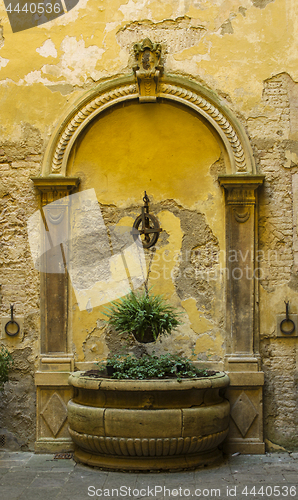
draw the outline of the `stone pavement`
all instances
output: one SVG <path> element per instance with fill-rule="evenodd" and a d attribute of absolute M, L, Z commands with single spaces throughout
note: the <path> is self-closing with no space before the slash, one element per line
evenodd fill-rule
<path fill-rule="evenodd" d="M 0 500 L 83 500 L 103 498 L 123 498 L 128 500 L 149 499 L 199 498 L 246 499 L 298 499 L 298 453 L 278 453 L 262 455 L 248 455 L 226 456 L 222 462 L 216 465 L 193 471 L 162 473 L 144 473 L 108 472 L 77 464 L 71 459 L 55 459 L 53 455 L 38 455 L 28 452 L 9 452 L 1 451 L 0 456 Z"/>

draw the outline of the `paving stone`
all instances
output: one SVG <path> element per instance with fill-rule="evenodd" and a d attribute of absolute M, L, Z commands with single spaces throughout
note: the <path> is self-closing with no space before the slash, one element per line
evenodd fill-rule
<path fill-rule="evenodd" d="M 286 462 L 282 462 L 280 463 L 276 463 L 274 464 L 274 470 L 279 472 L 288 471 L 294 471 L 298 472 L 298 463 L 292 462 L 288 463 Z M 270 471 L 273 466 L 272 464 L 267 464 L 266 463 L 265 468 Z"/>
<path fill-rule="evenodd" d="M 283 476 L 287 482 L 291 482 L 298 485 L 298 473 L 294 471 L 287 471 L 283 472 Z"/>
<path fill-rule="evenodd" d="M 87 499 L 92 498 L 92 497 L 87 496 L 87 493 L 82 493 L 82 490 L 78 490 L 75 492 L 69 493 L 64 491 L 60 491 L 56 497 L 56 500 L 83 500 Z M 99 498 L 101 497 L 99 497 L 93 497 L 95 500 Z"/>
<path fill-rule="evenodd" d="M 91 467 L 83 466 L 80 464 L 76 464 L 75 468 L 74 466 L 73 474 L 79 475 L 82 477 L 91 476 L 95 475 L 96 476 L 103 475 L 108 476 L 109 473 L 110 475 L 110 472 L 92 468 Z"/>
<path fill-rule="evenodd" d="M 96 488 L 101 488 L 104 486 L 105 482 L 104 480 L 89 479 L 85 478 L 79 481 L 77 480 L 73 480 L 71 479 L 66 482 L 64 486 L 63 485 L 64 490 L 71 491 L 75 492 L 78 489 L 83 488 L 87 490 L 89 486 L 93 486 Z"/>
<path fill-rule="evenodd" d="M 138 474 L 136 478 L 135 485 L 136 488 L 140 488 L 149 486 L 150 487 L 154 486 L 158 484 L 162 486 L 167 483 L 174 484 L 181 484 L 181 477 L 160 478 L 159 476 L 151 475 Z"/>
<path fill-rule="evenodd" d="M 22 460 L 20 461 L 28 460 L 34 455 L 32 452 L 0 452 L 0 460 L 8 460 L 13 461 Z"/>
<path fill-rule="evenodd" d="M 4 476 L 4 475 L 12 469 L 4 467 L 3 467 L 1 468 L 0 469 L 0 478 Z"/>
<path fill-rule="evenodd" d="M 54 488 L 63 487 L 67 480 L 67 476 L 62 472 L 54 472 L 54 474 L 51 470 L 50 472 L 45 472 L 42 474 L 38 474 L 36 478 L 33 481 L 30 486 L 32 488 Z"/>
<path fill-rule="evenodd" d="M 68 459 L 62 460 L 63 459 L 56 460 L 54 459 L 51 463 L 52 469 L 73 469 L 76 467 L 76 463 L 72 460 Z"/>
<path fill-rule="evenodd" d="M 1 461 L 0 462 L 0 469 L 10 469 L 16 467 L 18 468 L 19 467 L 22 469 L 26 466 L 27 462 L 25 461 L 12 461 L 5 460 Z"/>
<path fill-rule="evenodd" d="M 30 485 L 36 477 L 36 475 L 37 475 L 35 471 L 30 472 L 22 470 L 17 473 L 9 471 L 9 472 L 0 478 L 0 484 L 2 489 L 2 486 L 21 486 L 26 487 Z"/>
<path fill-rule="evenodd" d="M 16 487 L 17 486 L 1 486 L 0 491 L 1 495 L 1 499 L 10 500 L 14 500 L 19 499 L 19 497 L 23 494 L 24 490 L 24 487 L 20 486 Z M 31 499 L 29 498 L 31 497 L 27 497 L 27 500 Z"/>
<path fill-rule="evenodd" d="M 28 465 L 33 466 L 43 464 L 55 463 L 54 457 L 54 455 L 46 454 L 37 454 L 35 455 L 33 454 L 28 461 Z"/>
<path fill-rule="evenodd" d="M 18 497 L 18 500 L 55 500 L 58 495 L 60 490 L 58 486 L 57 488 L 44 488 L 38 489 L 32 488 L 28 488 L 24 490 L 20 497 Z"/>

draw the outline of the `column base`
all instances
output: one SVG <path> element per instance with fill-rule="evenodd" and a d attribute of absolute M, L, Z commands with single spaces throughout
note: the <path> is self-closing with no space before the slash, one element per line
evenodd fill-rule
<path fill-rule="evenodd" d="M 39 439 L 37 442 L 36 440 L 34 449 L 35 453 L 51 453 L 49 454 L 55 453 L 62 452 L 60 453 L 73 452 L 74 450 L 74 445 L 71 438 L 59 439 L 54 439 Z"/>
<path fill-rule="evenodd" d="M 225 370 L 229 372 L 259 372 L 259 365 L 260 361 L 257 357 L 251 356 L 248 354 L 234 354 L 226 356 L 225 361 Z"/>
<path fill-rule="evenodd" d="M 227 437 L 223 445 L 224 452 L 229 453 L 239 452 L 243 454 L 261 454 L 265 453 L 265 445 L 263 437 L 263 397 L 264 373 L 255 371 L 249 372 L 227 372 L 230 379 L 230 385 L 227 389 L 225 395 L 229 401 L 231 406 L 230 419 L 230 429 Z"/>
<path fill-rule="evenodd" d="M 73 393 L 73 389 L 68 384 L 68 380 L 70 371 L 73 367 L 73 356 L 64 355 L 62 356 L 43 356 L 40 361 L 40 370 L 35 373 L 35 383 L 37 391 L 37 432 L 35 446 L 36 453 L 51 453 L 72 451 L 74 449 L 72 441 L 68 431 L 67 416 L 67 404 Z"/>
<path fill-rule="evenodd" d="M 265 454 L 265 443 L 257 442 L 244 442 L 241 439 L 238 443 L 236 438 L 234 442 L 228 442 L 224 443 L 223 448 L 224 453 L 232 454 L 238 452 L 242 454 Z"/>

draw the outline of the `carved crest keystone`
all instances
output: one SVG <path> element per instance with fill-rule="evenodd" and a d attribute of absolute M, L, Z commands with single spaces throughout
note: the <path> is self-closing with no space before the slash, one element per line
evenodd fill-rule
<path fill-rule="evenodd" d="M 133 68 L 136 74 L 139 91 L 139 100 L 146 102 L 154 102 L 157 98 L 159 77 L 163 68 L 160 63 L 161 53 L 161 44 L 157 43 L 152 43 L 150 39 L 146 38 L 142 43 L 137 43 L 133 46 L 136 59 L 136 64 Z"/>

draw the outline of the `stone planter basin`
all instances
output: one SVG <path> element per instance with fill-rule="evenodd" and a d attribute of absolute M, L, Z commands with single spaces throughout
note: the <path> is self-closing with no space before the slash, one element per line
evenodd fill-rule
<path fill-rule="evenodd" d="M 193 467 L 210 463 L 220 456 L 218 448 L 228 433 L 230 404 L 223 396 L 223 392 L 230 382 L 228 377 L 223 371 L 207 378 L 183 379 L 180 383 L 176 379 L 144 380 L 118 380 L 104 378 L 96 379 L 85 376 L 80 372 L 75 372 L 69 376 L 69 384 L 74 387 L 74 398 L 68 402 L 68 412 L 69 432 L 75 444 L 75 459 L 88 465 L 121 470 L 170 470 Z"/>

